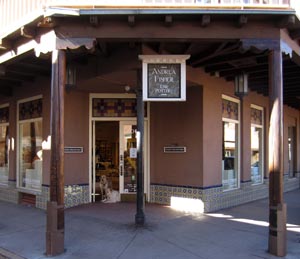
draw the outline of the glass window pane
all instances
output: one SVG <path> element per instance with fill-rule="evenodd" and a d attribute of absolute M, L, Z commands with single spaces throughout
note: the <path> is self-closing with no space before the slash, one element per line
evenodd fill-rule
<path fill-rule="evenodd" d="M 238 188 L 238 124 L 233 122 L 223 122 L 223 158 L 222 179 L 223 189 L 225 190 L 229 189 Z"/>
<path fill-rule="evenodd" d="M 123 134 L 124 138 L 124 188 L 124 192 L 136 192 L 136 169 L 137 171 L 136 164 L 136 141 L 136 125 L 125 125 Z"/>
<path fill-rule="evenodd" d="M 252 183 L 256 184 L 258 183 L 262 183 L 262 133 L 262 128 L 254 127 L 256 126 L 251 126 L 251 177 Z"/>
<path fill-rule="evenodd" d="M 19 183 L 20 187 L 23 187 L 36 190 L 40 190 L 42 181 L 42 121 L 40 120 L 38 121 L 30 122 L 26 122 L 20 123 L 20 126 L 19 130 L 20 134 L 19 144 L 20 148 L 19 170 L 19 176 L 20 181 Z"/>
<path fill-rule="evenodd" d="M 9 162 L 8 164 L 9 158 L 8 160 L 9 150 L 9 126 L 7 125 L 0 125 L 0 183 L 1 183 L 7 184 L 8 182 Z"/>

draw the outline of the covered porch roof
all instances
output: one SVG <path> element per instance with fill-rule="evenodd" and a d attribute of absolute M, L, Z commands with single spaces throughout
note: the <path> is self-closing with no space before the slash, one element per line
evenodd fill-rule
<path fill-rule="evenodd" d="M 90 50 L 83 47 L 67 51 L 67 63 L 72 63 L 76 66 L 79 73 L 84 70 L 86 64 L 92 64 L 95 70 L 78 77 L 78 91 L 95 91 L 96 86 L 103 85 L 102 92 L 123 92 L 125 84 L 135 87 L 136 69 L 140 68 L 141 63 L 138 59 L 142 46 L 157 54 L 188 54 L 192 57 L 187 61 L 187 65 L 196 68 L 202 68 L 207 73 L 213 76 L 221 77 L 228 81 L 233 81 L 235 76 L 242 72 L 249 73 L 249 89 L 267 97 L 269 90 L 268 56 L 269 48 L 260 48 L 257 43 L 249 47 L 249 41 L 261 41 L 271 46 L 273 41 L 280 41 L 289 48 L 288 54 L 283 54 L 283 73 L 284 103 L 289 106 L 298 109 L 300 108 L 300 75 L 299 71 L 300 59 L 300 50 L 298 42 L 297 33 L 300 29 L 300 22 L 294 15 L 294 10 L 277 10 L 264 14 L 259 10 L 232 10 L 225 12 L 213 10 L 182 10 L 178 12 L 174 9 L 160 9 L 155 12 L 151 9 L 142 10 L 134 9 L 113 10 L 91 9 L 82 9 L 78 16 L 59 13 L 56 9 L 51 15 L 32 22 L 22 27 L 23 33 L 15 32 L 2 39 L 2 43 L 7 42 L 6 48 L 0 49 L 0 94 L 6 96 L 12 95 L 15 89 L 29 84 L 39 77 L 51 77 L 51 54 L 42 54 L 38 59 L 33 52 L 34 47 L 39 44 L 41 35 L 53 30 L 59 38 L 90 38 L 94 40 L 94 45 Z M 19 48 L 32 42 L 33 46 L 22 52 Z M 10 53 L 12 58 L 2 58 Z"/>

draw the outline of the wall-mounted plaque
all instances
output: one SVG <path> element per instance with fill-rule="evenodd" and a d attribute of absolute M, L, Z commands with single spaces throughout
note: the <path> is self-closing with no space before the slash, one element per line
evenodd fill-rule
<path fill-rule="evenodd" d="M 186 101 L 186 61 L 189 57 L 189 55 L 140 55 L 139 57 L 143 62 L 143 101 Z"/>
<path fill-rule="evenodd" d="M 83 153 L 83 147 L 72 147 L 68 146 L 70 147 L 64 147 L 64 153 Z"/>
<path fill-rule="evenodd" d="M 186 153 L 186 147 L 184 146 L 168 146 L 164 147 L 164 153 Z"/>

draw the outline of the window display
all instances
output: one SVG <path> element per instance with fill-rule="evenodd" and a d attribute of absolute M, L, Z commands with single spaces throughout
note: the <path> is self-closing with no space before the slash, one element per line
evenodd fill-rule
<path fill-rule="evenodd" d="M 42 120 L 41 116 L 42 108 L 42 103 L 41 99 L 37 100 L 19 104 L 19 108 L 19 173 L 19 187 L 35 190 L 40 190 L 42 183 L 42 159 L 43 161 L 42 152 Z"/>
<path fill-rule="evenodd" d="M 253 184 L 259 184 L 263 182 L 263 154 L 262 150 L 263 144 L 262 146 L 263 136 L 263 127 L 262 123 L 263 117 L 263 112 L 262 108 L 258 107 L 254 108 L 252 106 L 251 111 L 251 180 Z"/>
<path fill-rule="evenodd" d="M 223 136 L 222 151 L 223 155 L 222 162 L 222 180 L 223 190 L 227 190 L 234 189 L 239 187 L 239 103 L 232 100 L 228 98 L 222 100 L 222 113 L 223 117 L 222 138 Z"/>
<path fill-rule="evenodd" d="M 0 109 L 0 184 L 8 184 L 9 166 L 9 106 L 7 105 L 3 105 Z"/>
<path fill-rule="evenodd" d="M 9 164 L 9 126 L 7 125 L 0 124 L 0 183 L 5 184 L 9 183 L 8 182 Z"/>

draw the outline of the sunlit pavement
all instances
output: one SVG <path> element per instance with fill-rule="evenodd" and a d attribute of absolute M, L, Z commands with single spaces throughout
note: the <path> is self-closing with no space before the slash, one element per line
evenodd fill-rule
<path fill-rule="evenodd" d="M 214 213 L 203 214 L 197 213 L 193 214 L 176 211 L 168 207 L 150 204 L 145 208 L 146 220 L 145 228 L 138 228 L 134 227 L 135 203 L 106 204 L 102 203 L 90 204 L 66 210 L 65 247 L 67 252 L 54 258 L 72 259 L 117 258 L 195 258 L 215 259 L 222 258 L 228 259 L 261 258 L 278 258 L 267 253 L 268 239 L 268 200 L 265 199 L 229 209 L 221 210 Z M 16 259 L 22 257 L 29 259 L 42 258 L 48 258 L 44 255 L 45 249 L 45 229 L 46 215 L 45 211 L 29 207 L 0 202 L 0 252 L 7 252 L 2 258 L 12 258 Z M 300 190 L 285 193 L 285 201 L 288 205 L 287 236 L 288 254 L 283 258 L 300 259 Z"/>

